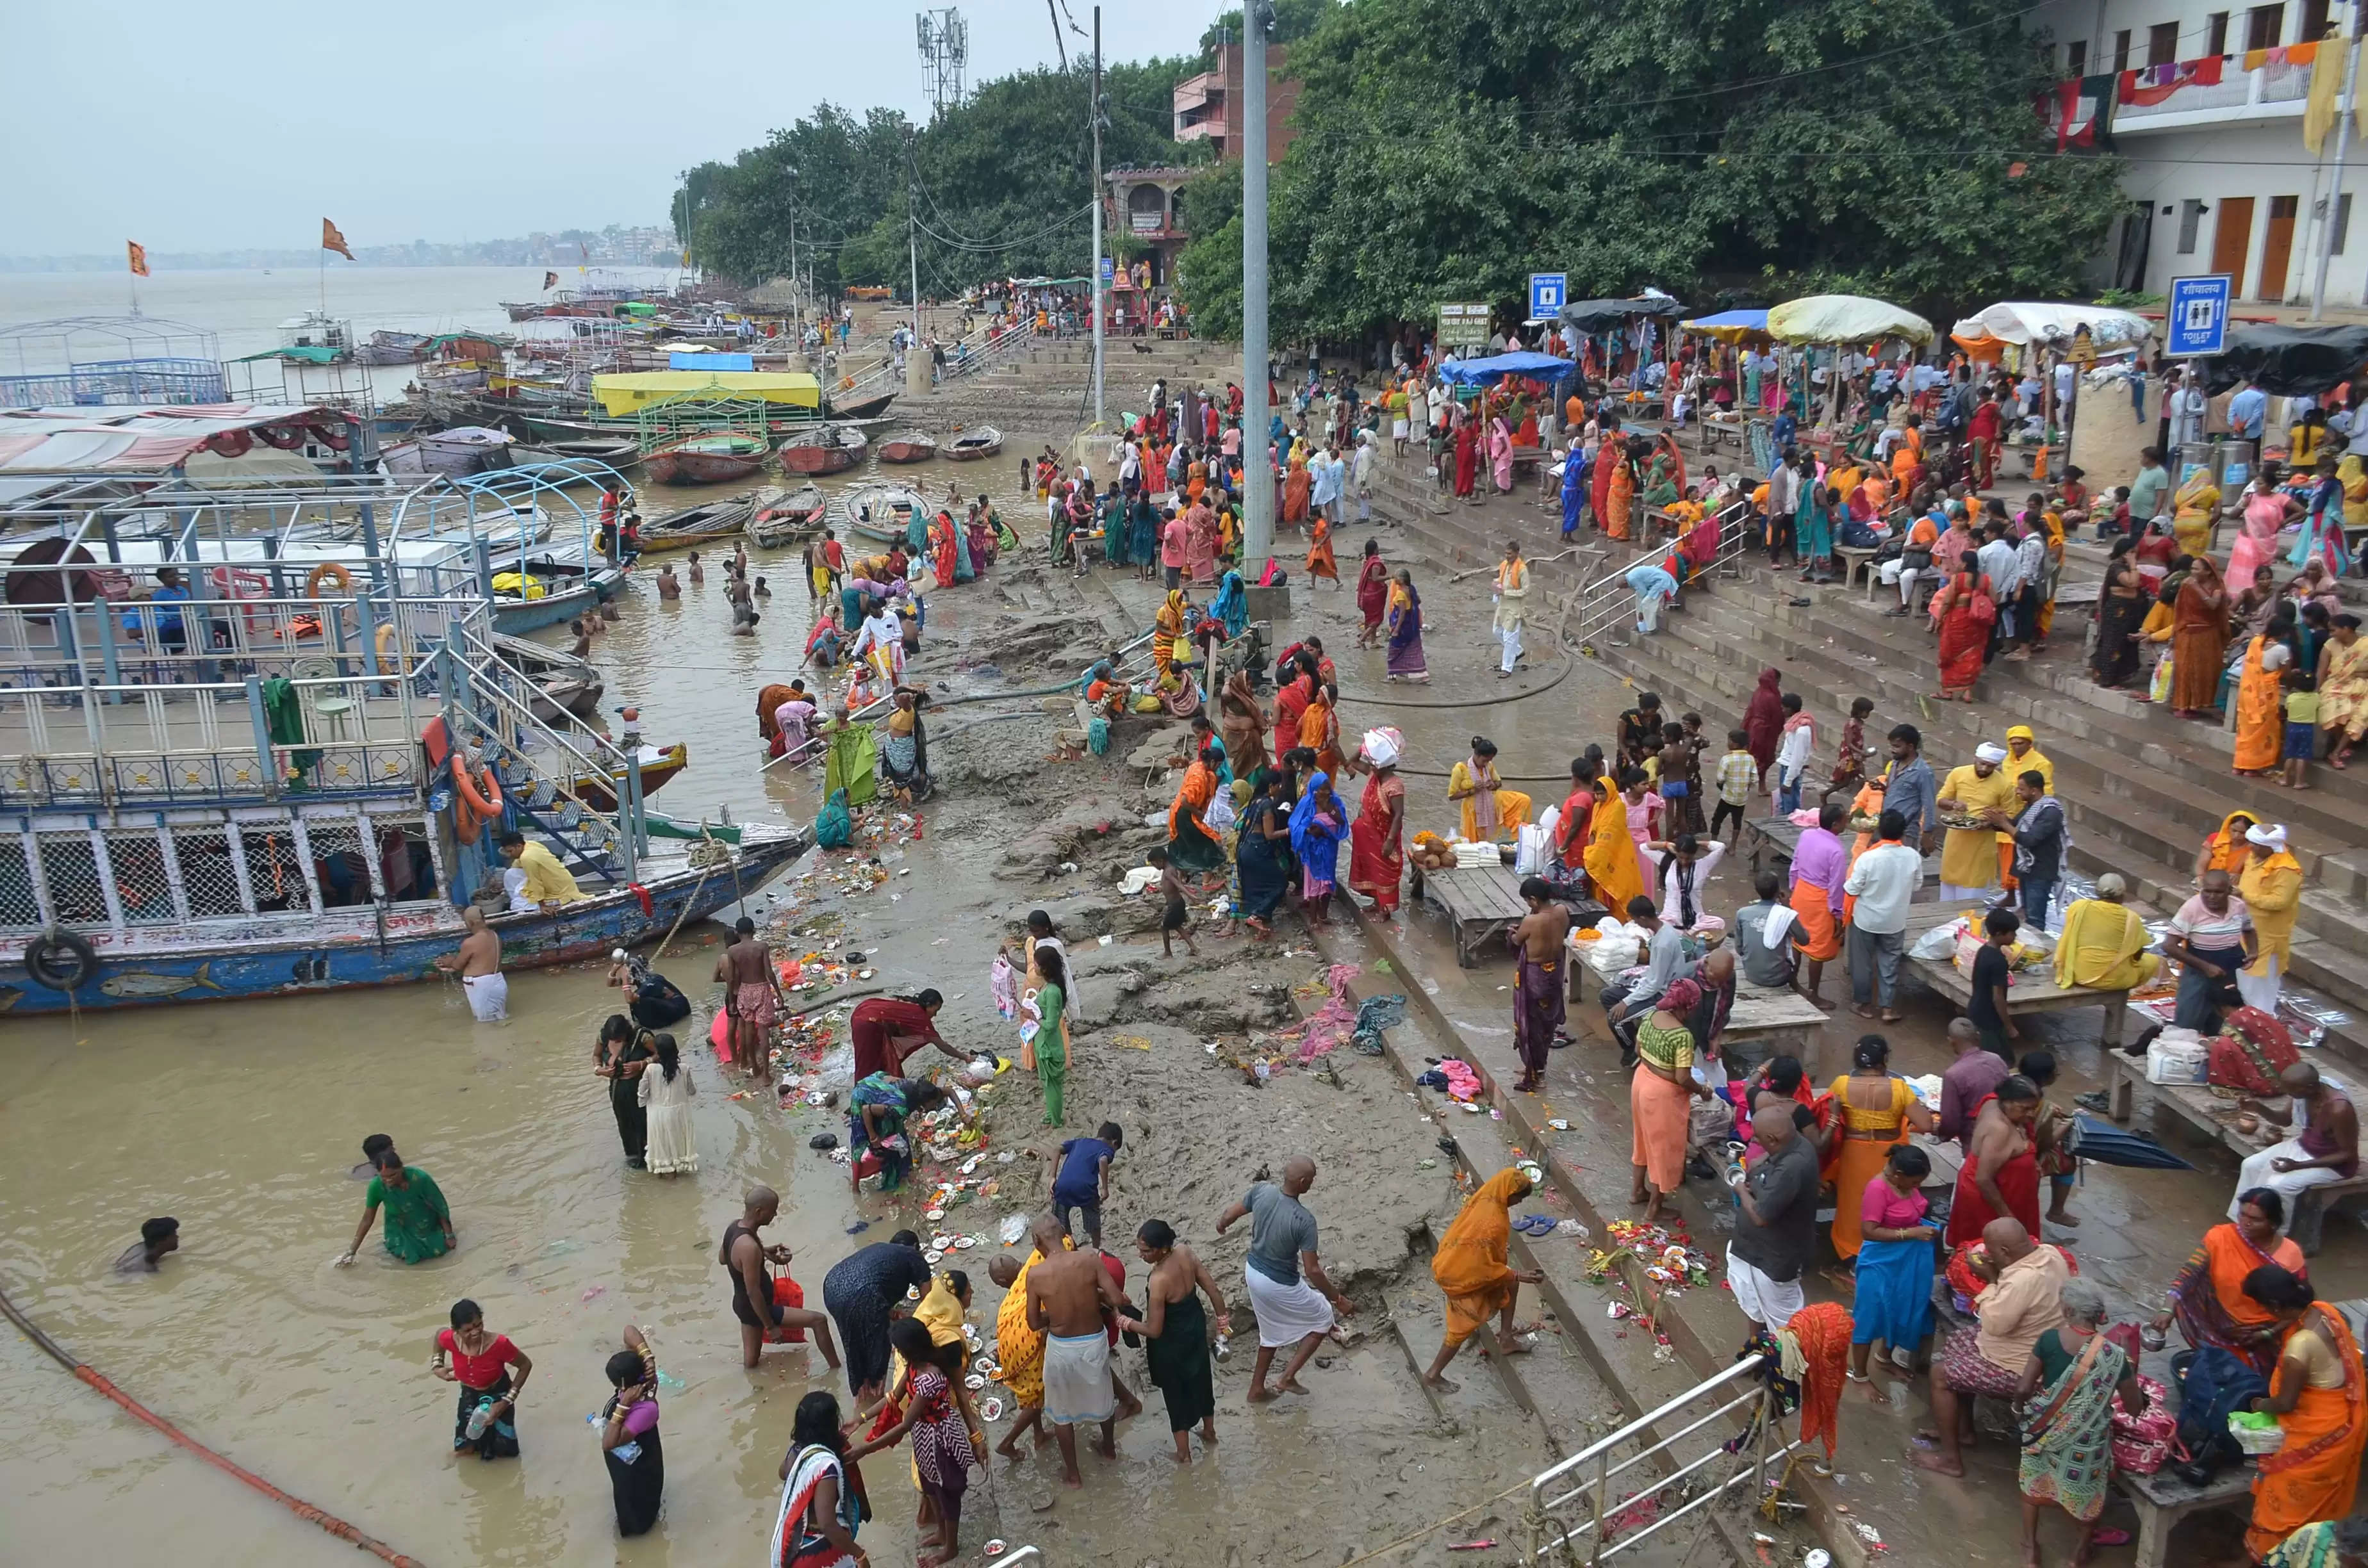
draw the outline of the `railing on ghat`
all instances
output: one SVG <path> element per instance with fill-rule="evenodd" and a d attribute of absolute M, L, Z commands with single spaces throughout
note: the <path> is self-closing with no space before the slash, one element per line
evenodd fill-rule
<path fill-rule="evenodd" d="M 1634 619 L 1634 593 L 1626 581 L 1627 573 L 1653 559 L 1649 551 L 1618 567 L 1610 570 L 1576 589 L 1564 620 L 1566 639 L 1583 646 Z M 1697 568 L 1697 574 L 1731 568 L 1749 549 L 1748 519 L 1753 516 L 1748 501 L 1736 500 L 1719 511 L 1720 546 L 1711 561 Z"/>
<path fill-rule="evenodd" d="M 1781 1440 L 1782 1407 L 1765 1374 L 1766 1357 L 1754 1355 L 1536 1475 L 1531 1483 L 1533 1562 L 1559 1561 L 1596 1568 L 1748 1483 L 1755 1503 L 1764 1491 L 1770 1466 L 1800 1445 Z M 1751 1412 L 1743 1451 L 1732 1452 L 1725 1446 L 1736 1430 L 1736 1416 Z M 1662 1494 L 1683 1485 L 1691 1494 L 1675 1508 L 1661 1503 Z M 1665 1437 L 1653 1437 L 1663 1423 L 1682 1420 L 1685 1424 Z M 1733 1461 L 1727 1474 L 1715 1475 L 1720 1460 Z M 1615 1457 L 1628 1445 L 1642 1445 L 1625 1458 Z M 1706 1484 L 1696 1478 L 1713 1471 Z M 1622 1531 L 1632 1520 L 1642 1527 Z"/>

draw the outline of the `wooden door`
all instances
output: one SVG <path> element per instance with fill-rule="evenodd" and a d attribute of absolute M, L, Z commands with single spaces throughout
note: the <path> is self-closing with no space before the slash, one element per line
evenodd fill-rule
<path fill-rule="evenodd" d="M 2261 269 L 2256 298 L 2271 302 L 2284 299 L 2298 206 L 2298 196 L 2278 196 L 2271 199 Z"/>
<path fill-rule="evenodd" d="M 2212 256 L 2212 272 L 2230 275 L 2234 293 L 2243 293 L 2254 206 L 2253 197 L 2225 198 L 2218 203 Z"/>

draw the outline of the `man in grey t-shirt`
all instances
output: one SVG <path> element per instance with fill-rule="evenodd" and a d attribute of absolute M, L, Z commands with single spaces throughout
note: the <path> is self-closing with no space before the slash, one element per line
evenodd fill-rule
<path fill-rule="evenodd" d="M 1738 961 L 1745 982 L 1756 987 L 1773 990 L 1790 989 L 1794 980 L 1794 949 L 1788 932 L 1792 922 L 1790 908 L 1780 901 L 1781 879 L 1773 869 L 1762 869 L 1754 878 L 1756 902 L 1738 909 L 1734 924 Z M 1786 912 L 1774 945 L 1764 940 L 1768 921 L 1781 909 Z"/>
<path fill-rule="evenodd" d="M 1317 1258 L 1317 1221 L 1299 1199 L 1315 1179 L 1315 1162 L 1298 1155 L 1285 1164 L 1281 1184 L 1259 1181 L 1218 1220 L 1218 1234 L 1247 1216 L 1252 1220 L 1250 1249 L 1245 1260 L 1245 1280 L 1258 1326 L 1259 1346 L 1247 1398 L 1260 1403 L 1283 1392 L 1305 1392 L 1295 1379 L 1335 1324 L 1335 1315 L 1353 1315 L 1355 1306 L 1332 1287 Z M 1280 1381 L 1270 1392 L 1266 1381 L 1277 1348 L 1295 1347 Z"/>
<path fill-rule="evenodd" d="M 1815 1244 L 1815 1215 L 1821 1183 L 1816 1148 L 1797 1131 L 1792 1102 L 1762 1106 L 1751 1119 L 1756 1141 L 1764 1153 L 1749 1168 L 1738 1189 L 1741 1212 L 1736 1234 L 1727 1248 L 1728 1283 L 1736 1303 L 1758 1330 L 1771 1334 L 1786 1326 L 1805 1301 L 1801 1278 Z"/>

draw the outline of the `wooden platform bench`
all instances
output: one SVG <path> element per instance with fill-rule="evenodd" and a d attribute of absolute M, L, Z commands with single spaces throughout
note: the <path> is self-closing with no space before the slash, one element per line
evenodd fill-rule
<path fill-rule="evenodd" d="M 1510 930 L 1531 912 L 1519 889 L 1522 879 L 1508 867 L 1499 866 L 1426 871 L 1417 867 L 1410 870 L 1410 901 L 1437 908 L 1448 920 L 1459 966 L 1471 968 L 1481 946 Z M 1586 900 L 1570 903 L 1575 926 L 1589 924 L 1605 915 L 1601 906 Z"/>

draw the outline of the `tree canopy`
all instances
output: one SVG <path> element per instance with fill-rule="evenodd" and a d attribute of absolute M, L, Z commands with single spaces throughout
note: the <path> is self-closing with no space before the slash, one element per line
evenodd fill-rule
<path fill-rule="evenodd" d="M 1004 276 L 1084 276 L 1089 265 L 1092 169 L 1087 65 L 1027 72 L 989 82 L 932 125 L 918 127 L 897 111 L 874 108 L 860 119 L 827 102 L 729 163 L 711 162 L 687 172 L 676 200 L 675 227 L 700 266 L 750 282 L 790 272 L 792 221 L 801 272 L 811 264 L 818 289 L 826 294 L 851 284 L 908 285 L 908 213 L 917 220 L 918 268 L 923 294 L 942 297 Z M 1104 168 L 1188 162 L 1206 150 L 1179 148 L 1172 140 L 1172 90 L 1198 63 L 1177 59 L 1104 65 Z"/>
<path fill-rule="evenodd" d="M 1706 305 L 1737 292 L 1772 299 L 1828 289 L 1867 292 L 1944 312 L 1961 302 L 2070 294 L 2123 203 L 2112 158 L 2058 154 L 2031 105 L 2049 69 L 2007 0 L 1363 0 L 1329 7 L 1289 57 L 1301 85 L 1292 146 L 1270 176 L 1271 323 L 1277 337 L 1359 335 L 1387 321 L 1427 320 L 1441 300 L 1520 301 L 1530 270 L 1565 270 L 1573 296 L 1627 294 L 1650 284 Z M 1206 333 L 1239 324 L 1239 231 L 1200 217 L 1239 208 L 1212 173 L 1188 193 L 1196 237 L 1181 261 L 1186 300 Z"/>

